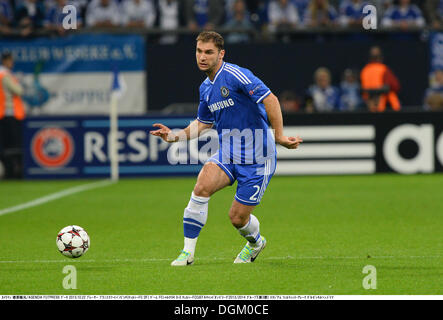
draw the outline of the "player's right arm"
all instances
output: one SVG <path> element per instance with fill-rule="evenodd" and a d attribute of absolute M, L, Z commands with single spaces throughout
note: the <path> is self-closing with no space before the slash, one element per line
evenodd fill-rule
<path fill-rule="evenodd" d="M 192 121 L 189 126 L 182 130 L 178 132 L 174 133 L 171 129 L 164 125 L 159 123 L 152 125 L 160 129 L 150 131 L 150 134 L 160 137 L 165 141 L 171 143 L 181 141 L 190 140 L 196 138 L 200 135 L 203 130 L 210 129 L 214 124 L 207 124 L 197 120 Z"/>
<path fill-rule="evenodd" d="M 165 141 L 170 143 L 189 140 L 199 137 L 202 131 L 212 128 L 214 120 L 212 113 L 208 109 L 207 101 L 204 94 L 205 85 L 203 82 L 199 89 L 199 105 L 197 115 L 197 119 L 190 123 L 190 125 L 184 129 L 177 132 L 172 132 L 172 130 L 166 126 L 162 124 L 157 123 L 152 126 L 158 127 L 158 130 L 150 131 L 150 134 L 161 137 Z"/>

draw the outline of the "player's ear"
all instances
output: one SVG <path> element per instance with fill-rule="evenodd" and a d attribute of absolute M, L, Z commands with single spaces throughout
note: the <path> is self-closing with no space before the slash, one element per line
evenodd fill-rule
<path fill-rule="evenodd" d="M 223 59 L 225 54 L 225 50 L 223 49 L 221 50 L 220 51 L 220 58 Z"/>

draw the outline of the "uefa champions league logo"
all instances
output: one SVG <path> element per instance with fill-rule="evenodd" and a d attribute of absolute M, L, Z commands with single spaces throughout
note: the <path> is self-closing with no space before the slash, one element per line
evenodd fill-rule
<path fill-rule="evenodd" d="M 70 133 L 62 128 L 54 127 L 46 127 L 35 133 L 31 142 L 31 153 L 35 162 L 42 167 L 48 169 L 57 169 L 65 166 L 71 159 L 74 153 L 74 141 Z"/>

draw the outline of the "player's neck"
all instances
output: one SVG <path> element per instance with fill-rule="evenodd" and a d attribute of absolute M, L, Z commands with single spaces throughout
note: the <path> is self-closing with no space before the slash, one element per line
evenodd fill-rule
<path fill-rule="evenodd" d="M 207 73 L 207 75 L 211 82 L 212 81 L 213 81 L 217 73 L 220 69 L 222 66 L 224 61 L 222 60 L 220 60 L 220 61 L 216 67 L 214 69 Z"/>

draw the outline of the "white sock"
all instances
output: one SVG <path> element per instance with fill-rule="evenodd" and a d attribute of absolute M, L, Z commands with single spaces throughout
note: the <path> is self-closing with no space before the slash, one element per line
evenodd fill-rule
<path fill-rule="evenodd" d="M 238 230 L 240 234 L 241 235 L 248 240 L 249 244 L 253 247 L 257 247 L 261 245 L 262 241 L 259 229 L 260 224 L 257 218 L 252 214 L 250 214 L 250 218 L 248 223 L 244 226 L 238 229 Z"/>
<path fill-rule="evenodd" d="M 199 234 L 204 225 L 206 224 L 208 212 L 208 204 L 210 197 L 201 197 L 197 196 L 192 192 L 191 198 L 187 206 L 184 211 L 183 221 L 184 235 L 184 250 L 194 255 L 196 245 Z"/>
<path fill-rule="evenodd" d="M 194 238 L 189 238 L 185 237 L 184 240 L 184 246 L 183 250 L 190 253 L 192 257 L 193 256 L 194 256 L 196 245 L 198 237 Z"/>

